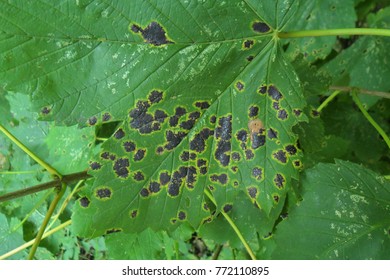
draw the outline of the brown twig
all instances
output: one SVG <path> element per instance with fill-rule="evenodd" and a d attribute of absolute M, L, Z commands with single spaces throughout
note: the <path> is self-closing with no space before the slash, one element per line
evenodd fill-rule
<path fill-rule="evenodd" d="M 360 93 L 375 96 L 381 97 L 385 98 L 390 99 L 390 93 L 386 92 L 379 91 L 375 91 L 359 88 L 355 87 L 341 86 L 330 86 L 329 89 L 334 90 L 336 90 L 346 92 L 350 92 L 353 90 L 357 90 L 359 94 Z"/>

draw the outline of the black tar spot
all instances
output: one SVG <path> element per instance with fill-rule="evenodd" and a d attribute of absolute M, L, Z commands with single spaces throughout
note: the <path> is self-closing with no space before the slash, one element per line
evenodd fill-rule
<path fill-rule="evenodd" d="M 151 183 L 150 181 L 149 187 L 149 191 L 152 193 L 157 193 L 159 192 L 161 188 L 160 189 L 160 184 L 157 182 L 152 181 Z"/>
<path fill-rule="evenodd" d="M 185 162 L 188 161 L 189 161 L 189 157 L 190 155 L 188 151 L 183 151 L 181 155 L 180 154 L 180 159 Z"/>
<path fill-rule="evenodd" d="M 279 102 L 276 101 L 272 103 L 272 105 L 273 109 L 278 110 L 280 109 Z"/>
<path fill-rule="evenodd" d="M 227 117 L 221 117 L 219 120 L 219 125 L 216 129 L 216 137 L 217 139 L 221 138 L 223 140 L 227 141 L 231 139 L 232 128 L 232 124 L 231 119 L 232 121 L 232 115 L 228 115 Z"/>
<path fill-rule="evenodd" d="M 87 197 L 83 196 L 85 197 L 80 198 L 79 202 L 81 207 L 84 207 L 85 208 L 89 206 L 90 202 L 90 201 Z"/>
<path fill-rule="evenodd" d="M 195 102 L 195 107 L 199 108 L 203 110 L 204 109 L 206 109 L 210 107 L 210 103 L 207 101 L 199 101 Z"/>
<path fill-rule="evenodd" d="M 192 120 L 197 120 L 201 115 L 201 113 L 197 111 L 193 111 L 195 112 L 191 112 L 189 115 L 189 118 Z"/>
<path fill-rule="evenodd" d="M 210 117 L 210 123 L 214 123 L 212 124 L 216 123 L 216 116 L 214 115 Z"/>
<path fill-rule="evenodd" d="M 137 33 L 141 31 L 143 29 L 141 27 L 135 24 L 134 23 L 131 27 L 131 31 L 134 31 L 132 32 Z"/>
<path fill-rule="evenodd" d="M 131 152 L 135 150 L 136 148 L 136 144 L 134 142 L 130 141 L 127 141 L 123 143 L 123 146 L 126 152 Z"/>
<path fill-rule="evenodd" d="M 250 197 L 252 198 L 256 198 L 257 192 L 257 188 L 253 187 L 249 187 L 247 190 Z"/>
<path fill-rule="evenodd" d="M 297 152 L 297 150 L 295 146 L 293 145 L 287 145 L 285 148 L 286 151 L 291 155 L 295 155 Z"/>
<path fill-rule="evenodd" d="M 282 188 L 284 187 L 285 182 L 285 178 L 282 176 L 284 175 L 282 175 L 278 173 L 278 175 L 277 173 L 274 179 L 274 181 L 277 187 L 281 189 Z"/>
<path fill-rule="evenodd" d="M 240 161 L 241 159 L 241 157 L 239 153 L 238 152 L 234 152 L 231 154 L 231 158 L 235 161 Z"/>
<path fill-rule="evenodd" d="M 271 128 L 270 128 L 267 133 L 269 139 L 276 139 L 278 138 L 278 134 L 277 131 Z"/>
<path fill-rule="evenodd" d="M 124 137 L 125 135 L 125 131 L 124 133 L 123 129 L 119 128 L 121 129 L 119 129 L 114 133 L 114 137 L 117 139 L 120 139 Z"/>
<path fill-rule="evenodd" d="M 298 109 L 294 109 L 293 111 L 294 113 L 297 117 L 301 115 L 302 111 L 303 110 Z"/>
<path fill-rule="evenodd" d="M 244 84 L 240 82 L 237 82 L 236 84 L 236 88 L 240 91 L 242 91 L 244 88 Z"/>
<path fill-rule="evenodd" d="M 252 136 L 252 148 L 255 149 L 259 148 L 260 147 L 265 145 L 266 139 L 265 135 L 264 135 L 260 133 L 253 133 Z"/>
<path fill-rule="evenodd" d="M 187 133 L 180 131 L 176 133 L 175 133 L 172 131 L 168 130 L 166 133 L 166 139 L 168 142 L 165 146 L 165 147 L 167 150 L 171 150 L 173 149 L 180 144 L 180 143 L 187 134 Z"/>
<path fill-rule="evenodd" d="M 223 166 L 228 166 L 230 161 L 230 155 L 226 153 L 229 152 L 231 149 L 231 143 L 230 141 L 220 140 L 217 144 L 217 148 L 214 155 L 215 155 L 216 160 L 220 162 L 222 165 Z"/>
<path fill-rule="evenodd" d="M 117 175 L 118 176 L 123 178 L 127 178 L 129 173 L 128 166 L 129 168 L 129 160 L 126 158 L 119 158 L 119 159 L 115 161 L 113 168 L 114 170 Z"/>
<path fill-rule="evenodd" d="M 138 211 L 137 210 L 133 210 L 130 214 L 131 218 L 136 218 L 138 213 Z"/>
<path fill-rule="evenodd" d="M 168 172 L 162 172 L 159 177 L 159 180 L 161 185 L 165 185 L 168 184 L 171 178 L 171 177 Z"/>
<path fill-rule="evenodd" d="M 145 188 L 142 188 L 140 192 L 140 195 L 143 197 L 148 197 L 149 195 L 149 190 Z"/>
<path fill-rule="evenodd" d="M 273 198 L 276 203 L 280 202 L 279 201 L 279 196 L 278 195 L 274 195 Z"/>
<path fill-rule="evenodd" d="M 198 159 L 197 161 L 197 165 L 198 167 L 205 166 L 206 166 L 207 162 L 206 160 L 202 159 Z"/>
<path fill-rule="evenodd" d="M 108 160 L 110 156 L 110 153 L 108 152 L 104 152 L 100 155 L 101 157 L 102 158 Z"/>
<path fill-rule="evenodd" d="M 160 110 L 156 110 L 154 114 L 154 120 L 159 121 L 157 122 L 163 123 L 168 116 L 164 111 Z"/>
<path fill-rule="evenodd" d="M 245 150 L 246 159 L 249 160 L 254 158 L 254 156 L 253 151 L 248 149 L 249 150 Z"/>
<path fill-rule="evenodd" d="M 254 59 L 254 56 L 249 56 L 245 59 L 250 62 Z"/>
<path fill-rule="evenodd" d="M 92 162 L 91 161 L 90 166 L 92 170 L 97 170 L 101 168 L 101 164 L 97 162 Z"/>
<path fill-rule="evenodd" d="M 257 106 L 251 106 L 249 109 L 249 117 L 257 117 L 259 112 L 259 107 Z"/>
<path fill-rule="evenodd" d="M 165 44 L 169 44 L 173 42 L 167 40 L 166 33 L 162 26 L 159 23 L 155 22 L 151 22 L 144 30 L 140 30 L 145 41 L 153 45 L 158 46 Z"/>
<path fill-rule="evenodd" d="M 160 155 L 164 152 L 164 148 L 162 146 L 158 146 L 156 149 L 156 153 Z"/>
<path fill-rule="evenodd" d="M 282 120 L 284 120 L 288 118 L 288 114 L 286 110 L 284 109 L 280 110 L 278 112 L 278 118 Z"/>
<path fill-rule="evenodd" d="M 236 133 L 236 137 L 239 141 L 244 142 L 246 142 L 248 133 L 246 132 L 248 131 L 241 129 L 243 130 L 241 130 Z"/>
<path fill-rule="evenodd" d="M 227 184 L 228 178 L 227 174 L 223 173 L 219 175 L 215 174 L 210 175 L 210 180 L 214 182 L 219 182 L 223 185 Z"/>
<path fill-rule="evenodd" d="M 144 158 L 146 151 L 145 149 L 139 149 L 134 155 L 134 161 L 140 161 Z"/>
<path fill-rule="evenodd" d="M 294 166 L 296 167 L 300 167 L 302 163 L 300 162 L 302 161 L 296 160 L 294 162 Z"/>
<path fill-rule="evenodd" d="M 273 155 L 274 158 L 283 163 L 286 163 L 287 161 L 287 157 L 285 151 L 281 150 L 280 150 L 275 153 Z"/>
<path fill-rule="evenodd" d="M 260 87 L 258 91 L 260 94 L 265 94 L 267 91 L 267 86 L 264 85 Z"/>
<path fill-rule="evenodd" d="M 105 122 L 109 121 L 111 119 L 111 115 L 110 114 L 106 112 L 107 113 L 104 113 L 102 117 L 102 121 Z"/>
<path fill-rule="evenodd" d="M 318 112 L 318 111 L 313 109 L 312 111 L 311 109 L 311 115 L 314 117 L 319 117 L 320 116 L 320 112 Z"/>
<path fill-rule="evenodd" d="M 163 92 L 155 90 L 153 90 L 149 95 L 149 97 L 148 98 L 151 104 L 159 103 L 163 98 Z"/>
<path fill-rule="evenodd" d="M 184 211 L 180 211 L 178 214 L 178 219 L 182 221 L 186 219 L 186 213 Z"/>
<path fill-rule="evenodd" d="M 252 24 L 252 29 L 256 32 L 261 33 L 265 33 L 271 30 L 270 29 L 270 28 L 266 23 L 262 22 L 256 22 Z"/>
<path fill-rule="evenodd" d="M 145 179 L 144 175 L 141 171 L 137 171 L 133 176 L 134 180 L 139 181 L 141 181 Z"/>
<path fill-rule="evenodd" d="M 223 210 L 226 214 L 227 213 L 232 210 L 233 206 L 230 204 L 225 204 L 223 208 Z"/>
<path fill-rule="evenodd" d="M 247 48 L 248 49 L 252 47 L 254 43 L 254 41 L 252 40 L 247 40 L 245 41 L 244 42 L 244 48 Z"/>
<path fill-rule="evenodd" d="M 94 115 L 93 117 L 89 118 L 88 123 L 91 127 L 92 126 L 96 124 L 97 123 L 97 119 Z"/>
<path fill-rule="evenodd" d="M 281 99 L 283 97 L 279 90 L 273 85 L 269 86 L 268 90 L 268 94 L 272 99 L 277 101 Z"/>
<path fill-rule="evenodd" d="M 199 173 L 203 175 L 207 174 L 208 169 L 207 168 L 206 166 L 203 166 L 201 167 L 199 172 L 201 172 Z"/>
<path fill-rule="evenodd" d="M 191 130 L 195 124 L 195 120 L 191 119 L 190 120 L 184 121 L 180 123 L 180 127 L 186 130 Z"/>
<path fill-rule="evenodd" d="M 110 198 L 112 193 L 111 194 L 111 190 L 107 188 L 101 188 L 96 190 L 96 196 L 101 199 L 106 198 Z"/>
<path fill-rule="evenodd" d="M 263 172 L 261 168 L 256 167 L 252 169 L 252 176 L 254 176 L 257 180 L 261 180 L 262 178 L 262 176 Z"/>
<path fill-rule="evenodd" d="M 47 107 L 44 107 L 41 109 L 41 113 L 45 115 L 49 114 L 51 112 L 51 108 Z"/>

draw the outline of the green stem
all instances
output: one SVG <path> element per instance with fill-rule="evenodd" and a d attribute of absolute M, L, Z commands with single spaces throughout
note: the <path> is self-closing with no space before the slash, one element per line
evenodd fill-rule
<path fill-rule="evenodd" d="M 39 245 L 47 225 L 58 203 L 62 197 L 66 189 L 66 186 L 63 182 L 61 188 L 56 195 L 49 208 L 44 219 L 36 237 L 32 247 L 29 254 L 28 259 L 31 260 L 33 259 L 37 249 Z"/>
<path fill-rule="evenodd" d="M 348 28 L 344 29 L 335 29 L 313 30 L 306 30 L 298 31 L 284 32 L 280 32 L 277 34 L 279 38 L 293 38 L 310 37 L 329 36 L 333 36 L 356 35 L 361 35 L 384 36 L 390 36 L 390 29 L 385 29 L 365 28 Z"/>
<path fill-rule="evenodd" d="M 246 250 L 250 256 L 252 260 L 256 260 L 256 257 L 249 245 L 232 219 L 225 212 L 221 211 L 222 214 L 236 233 L 239 238 L 244 246 Z M 213 204 L 217 206 L 217 204 L 214 198 L 209 192 L 206 188 L 204 192 L 205 193 L 207 197 L 211 200 Z"/>
<path fill-rule="evenodd" d="M 45 190 L 61 186 L 61 183 L 69 184 L 70 183 L 84 179 L 86 179 L 90 177 L 91 176 L 87 174 L 87 170 L 82 172 L 74 173 L 62 176 L 62 179 L 58 179 L 31 187 L 13 192 L 0 196 L 0 202 L 2 202 L 20 197 L 26 196 L 30 194 L 36 193 Z"/>
<path fill-rule="evenodd" d="M 59 172 L 40 158 L 33 152 L 28 148 L 13 135 L 3 126 L 0 123 L 0 131 L 2 131 L 9 139 L 26 153 L 51 174 L 56 177 L 61 178 L 62 176 Z"/>
<path fill-rule="evenodd" d="M 12 175 L 27 174 L 34 174 L 38 172 L 39 171 L 33 170 L 31 171 L 4 171 L 0 172 L 0 175 Z"/>
<path fill-rule="evenodd" d="M 337 90 L 335 91 L 331 94 L 331 95 L 326 98 L 326 99 L 317 109 L 318 112 L 322 112 L 320 111 L 327 106 L 339 93 L 340 93 L 342 92 Z"/>
<path fill-rule="evenodd" d="M 378 132 L 382 137 L 390 149 L 390 140 L 386 133 L 384 131 L 375 121 L 368 113 L 362 104 L 360 100 L 357 96 L 356 91 L 352 91 L 351 94 L 353 99 L 355 103 L 361 111 L 365 117 Z"/>
<path fill-rule="evenodd" d="M 343 86 L 330 86 L 329 89 L 334 90 L 338 90 L 344 92 L 350 92 L 353 90 L 358 90 L 358 93 L 370 95 L 374 96 L 381 97 L 388 99 L 390 99 L 390 93 L 386 92 L 378 91 L 374 91 L 360 88 Z"/>
<path fill-rule="evenodd" d="M 33 239 L 28 242 L 27 242 L 20 246 L 0 256 L 0 260 L 3 260 L 25 249 L 34 244 L 35 240 L 36 239 Z M 53 229 L 43 234 L 42 239 L 44 239 L 49 236 L 66 227 L 70 225 L 71 224 L 71 220 L 69 220 L 67 221 Z"/>

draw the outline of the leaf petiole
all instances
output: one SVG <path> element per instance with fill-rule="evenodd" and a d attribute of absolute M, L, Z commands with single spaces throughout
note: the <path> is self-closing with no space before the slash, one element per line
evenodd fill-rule
<path fill-rule="evenodd" d="M 277 34 L 279 38 L 296 38 L 309 37 L 332 36 L 357 35 L 383 36 L 390 36 L 390 29 L 363 28 L 347 28 L 345 29 L 335 29 L 313 30 L 306 30 L 298 31 L 284 32 L 280 32 Z"/>
<path fill-rule="evenodd" d="M 335 91 L 331 94 L 331 95 L 326 98 L 326 99 L 317 109 L 318 112 L 322 112 L 320 111 L 327 106 L 340 92 L 341 94 L 341 91 L 337 90 Z"/>

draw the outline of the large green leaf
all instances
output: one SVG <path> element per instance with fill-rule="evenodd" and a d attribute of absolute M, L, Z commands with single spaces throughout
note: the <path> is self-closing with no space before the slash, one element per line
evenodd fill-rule
<path fill-rule="evenodd" d="M 101 122 L 123 120 L 114 135 L 104 143 L 102 153 L 90 162 L 95 183 L 80 200 L 73 217 L 75 229 L 83 236 L 96 236 L 112 230 L 141 231 L 150 226 L 154 228 L 172 228 L 184 220 L 196 228 L 211 218 L 210 205 L 204 198 L 204 190 L 209 188 L 217 203 L 217 211 L 235 211 L 234 201 L 238 193 L 244 193 L 248 205 L 276 220 L 292 179 L 297 177 L 301 161 L 292 128 L 299 120 L 306 120 L 302 110 L 305 105 L 297 76 L 285 58 L 274 30 L 282 30 L 291 18 L 298 6 L 295 0 L 273 1 L 133 1 L 129 3 L 121 1 L 63 1 L 59 3 L 46 0 L 38 2 L 12 1 L 1 1 L 0 36 L 1 62 L 0 79 L 5 81 L 7 90 L 17 90 L 31 94 L 35 107 L 41 111 L 42 118 L 66 124 L 94 125 Z"/>
<path fill-rule="evenodd" d="M 300 206 L 292 210 L 289 214 L 289 218 L 281 223 L 277 228 L 275 239 L 277 246 L 272 257 L 287 259 L 388 259 L 390 255 L 390 184 L 377 174 L 359 165 L 342 161 L 336 161 L 336 164 L 320 164 L 306 172 L 302 182 L 303 194 L 304 198 Z"/>

